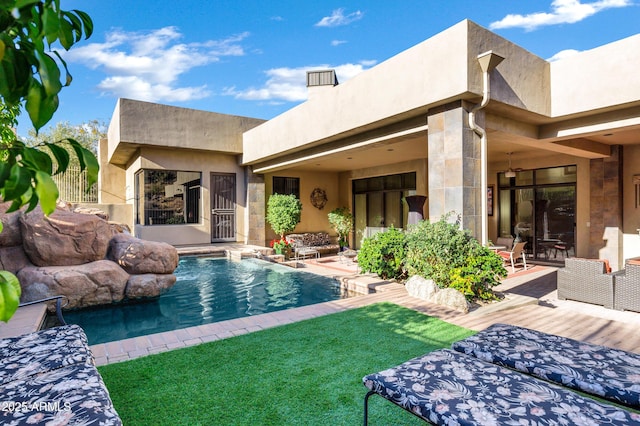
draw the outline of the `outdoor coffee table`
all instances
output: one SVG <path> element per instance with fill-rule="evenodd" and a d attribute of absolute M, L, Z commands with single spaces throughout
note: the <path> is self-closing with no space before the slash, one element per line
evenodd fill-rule
<path fill-rule="evenodd" d="M 349 249 L 339 252 L 339 258 L 340 262 L 349 263 L 349 262 L 353 262 L 353 260 L 357 255 L 357 251 Z"/>

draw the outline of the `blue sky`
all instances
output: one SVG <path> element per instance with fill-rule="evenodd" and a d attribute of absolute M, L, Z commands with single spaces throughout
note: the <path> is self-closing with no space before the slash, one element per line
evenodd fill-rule
<path fill-rule="evenodd" d="M 301 0 L 158 0 L 151 2 L 123 0 L 62 0 L 62 9 L 79 9 L 89 13 L 95 24 L 93 36 L 63 55 L 74 78 L 72 84 L 61 92 L 59 109 L 50 124 L 62 121 L 78 124 L 95 119 L 108 123 L 118 98 L 123 97 L 229 114 L 269 119 L 304 101 L 306 96 L 305 72 L 312 69 L 333 68 L 342 82 L 465 19 L 474 21 L 545 59 L 589 49 L 639 33 L 640 0 L 403 0 L 335 1 L 313 2 Z M 25 112 L 21 118 L 18 133 L 24 136 L 31 127 Z"/>

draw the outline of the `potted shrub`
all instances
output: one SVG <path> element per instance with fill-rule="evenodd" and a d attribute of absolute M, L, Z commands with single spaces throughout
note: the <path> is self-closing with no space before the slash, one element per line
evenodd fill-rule
<path fill-rule="evenodd" d="M 267 214 L 266 219 L 275 233 L 280 236 L 280 241 L 286 241 L 284 235 L 285 233 L 293 231 L 299 222 L 301 217 L 302 203 L 293 195 L 288 195 L 274 194 L 269 197 L 267 204 Z"/>
<path fill-rule="evenodd" d="M 333 210 L 328 214 L 328 220 L 333 229 L 338 233 L 339 243 L 341 250 L 349 247 L 349 240 L 348 238 L 353 226 L 353 217 L 347 207 L 341 207 Z"/>

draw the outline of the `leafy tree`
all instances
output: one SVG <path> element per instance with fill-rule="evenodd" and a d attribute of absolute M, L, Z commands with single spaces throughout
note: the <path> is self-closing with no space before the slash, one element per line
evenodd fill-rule
<path fill-rule="evenodd" d="M 42 129 L 38 133 L 33 129 L 29 130 L 28 136 L 24 139 L 27 146 L 38 146 L 49 141 L 60 141 L 70 139 L 77 141 L 80 145 L 90 151 L 97 156 L 98 142 L 99 140 L 106 137 L 107 124 L 98 120 L 92 120 L 78 124 L 72 124 L 68 121 L 63 121 Z M 78 160 L 73 157 L 71 160 L 72 164 Z"/>
<path fill-rule="evenodd" d="M 300 221 L 301 217 L 302 203 L 293 195 L 288 195 L 274 194 L 269 197 L 267 204 L 267 215 L 266 219 L 276 233 L 283 239 L 286 232 L 290 232 L 294 230 L 296 226 Z"/>
<path fill-rule="evenodd" d="M 40 142 L 34 146 L 28 146 L 17 138 L 13 130 L 17 124 L 20 107 L 24 107 L 36 131 L 50 121 L 59 104 L 58 94 L 62 88 L 60 65 L 65 71 L 65 87 L 73 81 L 64 60 L 51 46 L 58 45 L 67 50 L 84 38 L 88 38 L 93 32 L 93 22 L 87 13 L 77 10 L 65 11 L 60 8 L 60 0 L 0 0 L 0 196 L 3 201 L 10 201 L 11 205 L 7 212 L 14 211 L 27 204 L 27 212 L 40 204 L 46 215 L 54 211 L 58 195 L 58 190 L 50 175 L 64 172 L 69 165 L 70 155 L 61 144 L 66 142 L 75 153 L 81 168 L 87 170 L 90 185 L 97 181 L 98 163 L 92 152 L 73 139 L 54 142 Z M 6 271 L 0 271 L 0 320 L 8 321 L 18 307 L 20 294 L 20 286 L 15 276 Z M 45 152 L 44 147 L 52 154 L 57 164 L 55 170 L 50 156 Z"/>
<path fill-rule="evenodd" d="M 0 106 L 0 142 L 4 147 L 4 141 L 13 141 L 16 137 L 15 130 L 14 130 L 18 123 L 17 119 L 20 113 L 20 105 L 9 106 L 3 103 Z M 0 160 L 2 161 L 6 160 L 6 153 L 3 149 L 0 153 Z"/>
<path fill-rule="evenodd" d="M 83 38 L 89 38 L 93 31 L 93 23 L 89 15 L 79 10 L 65 11 L 60 8 L 60 0 L 1 0 L 0 5 L 0 95 L 5 103 L 11 106 L 23 103 L 36 130 L 38 130 L 50 121 L 59 104 L 58 94 L 62 88 L 60 69 L 57 62 L 46 50 L 52 53 L 61 63 L 65 71 L 65 87 L 73 81 L 65 62 L 56 50 L 50 50 L 51 45 L 59 43 L 66 51 Z"/>
<path fill-rule="evenodd" d="M 352 229 L 354 219 L 347 207 L 343 207 L 332 210 L 328 215 L 328 220 L 331 226 L 335 229 L 339 236 L 339 243 L 340 247 L 344 247 L 348 246 L 348 236 Z"/>

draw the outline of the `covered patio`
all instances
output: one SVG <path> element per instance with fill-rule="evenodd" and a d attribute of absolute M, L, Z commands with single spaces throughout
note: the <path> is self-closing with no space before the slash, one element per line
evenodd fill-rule
<path fill-rule="evenodd" d="M 623 267 L 626 258 L 639 256 L 637 188 L 635 164 L 640 160 L 640 95 L 633 67 L 617 66 L 632 60 L 628 53 L 640 51 L 640 36 L 632 37 L 555 62 L 547 62 L 470 21 L 464 21 L 395 56 L 343 84 L 310 85 L 308 101 L 243 134 L 243 164 L 250 167 L 258 183 L 253 189 L 271 195 L 273 177 L 293 179 L 299 183 L 300 197 L 305 205 L 299 231 L 318 231 L 325 221 L 325 211 L 317 211 L 307 199 L 316 187 L 327 191 L 327 210 L 347 205 L 357 218 L 351 246 L 357 248 L 363 237 L 390 226 L 405 228 L 408 207 L 401 202 L 408 195 L 425 195 L 424 217 L 435 221 L 451 211 L 462 216 L 461 225 L 482 240 L 485 226 L 488 241 L 509 235 L 526 239 L 529 258 L 562 264 L 565 257 L 607 258 L 615 271 Z M 484 74 L 478 58 L 489 52 L 498 53 L 504 59 Z M 262 238 L 260 228 L 252 228 L 256 239 Z M 611 68 L 611 58 L 616 58 L 616 66 Z M 271 230 L 265 228 L 266 240 Z M 486 208 L 484 191 L 488 191 Z"/>

